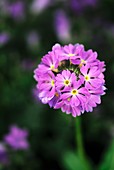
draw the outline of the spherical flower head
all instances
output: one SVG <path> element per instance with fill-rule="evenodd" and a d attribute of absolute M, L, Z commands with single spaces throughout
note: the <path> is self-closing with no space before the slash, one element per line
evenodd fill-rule
<path fill-rule="evenodd" d="M 87 51 L 85 50 L 83 45 L 81 44 L 71 44 L 63 46 L 60 45 L 60 44 L 56 44 L 52 47 L 52 51 L 49 52 L 42 58 L 41 62 L 35 70 L 34 73 L 34 77 L 37 82 L 37 86 L 38 92 L 37 94 L 42 103 L 47 104 L 51 107 L 55 109 L 60 109 L 67 114 L 72 114 L 73 117 L 79 116 L 85 112 L 92 112 L 94 107 L 101 103 L 101 96 L 105 94 L 106 87 L 105 86 L 105 81 L 103 72 L 105 71 L 105 63 L 100 61 L 97 57 L 97 52 L 93 52 L 91 49 Z"/>
<path fill-rule="evenodd" d="M 10 127 L 10 131 L 9 134 L 5 135 L 4 139 L 5 143 L 9 145 L 12 149 L 17 150 L 27 150 L 29 148 L 29 144 L 27 140 L 28 132 L 27 130 L 23 129 L 20 128 L 15 125 L 13 125 Z"/>

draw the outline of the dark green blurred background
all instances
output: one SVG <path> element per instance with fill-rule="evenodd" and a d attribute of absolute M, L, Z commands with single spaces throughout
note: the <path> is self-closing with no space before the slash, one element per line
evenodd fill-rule
<path fill-rule="evenodd" d="M 102 103 L 91 113 L 86 113 L 81 116 L 83 141 L 86 152 L 93 165 L 93 169 L 98 167 L 100 165 L 105 153 L 113 141 L 114 133 L 114 78 L 113 80 L 114 72 L 114 0 L 41 0 L 36 0 L 37 2 L 30 0 L 21 1 L 0 0 L 0 139 L 3 140 L 3 136 L 7 133 L 10 125 L 15 124 L 22 128 L 26 128 L 29 132 L 29 137 L 30 149 L 27 154 L 28 155 L 22 164 L 16 163 L 13 165 L 14 169 L 31 170 L 45 170 L 43 169 L 52 170 L 74 170 L 70 169 L 68 161 L 73 158 L 66 159 L 66 155 L 68 155 L 69 151 L 75 153 L 76 149 L 75 130 L 75 124 L 76 118 L 72 118 L 71 115 L 67 115 L 59 110 L 50 109 L 48 105 L 42 105 L 35 95 L 36 91 L 35 87 L 36 83 L 33 77 L 33 72 L 34 70 L 40 62 L 41 57 L 49 51 L 55 43 L 65 44 L 72 43 L 80 43 L 84 44 L 86 50 L 91 49 L 98 52 L 98 58 L 106 63 L 106 70 L 105 75 L 107 91 L 106 89 L 106 95 L 102 97 Z M 105 168 L 101 170 L 114 170 L 112 169 Z M 79 168 L 75 168 L 73 169 L 82 170 Z M 114 152 L 114 148 L 110 150 Z M 64 31 L 67 34 L 63 35 Z M 111 154 L 114 158 L 114 153 Z M 109 159 L 113 161 L 112 157 Z"/>

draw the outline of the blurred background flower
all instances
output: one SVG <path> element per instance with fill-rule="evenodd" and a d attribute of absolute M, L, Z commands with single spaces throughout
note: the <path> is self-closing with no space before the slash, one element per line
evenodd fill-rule
<path fill-rule="evenodd" d="M 26 41 L 29 48 L 32 48 L 37 47 L 38 48 L 40 41 L 40 37 L 36 31 L 34 31 L 30 30 L 32 31 L 28 33 L 26 37 Z"/>
<path fill-rule="evenodd" d="M 21 150 L 25 150 L 29 148 L 29 144 L 27 140 L 28 133 L 27 130 L 22 129 L 14 125 L 13 124 L 10 128 L 10 130 L 9 134 L 5 135 L 4 139 L 5 143 L 7 143 L 12 149 L 16 150 L 20 149 Z"/>
<path fill-rule="evenodd" d="M 97 0 L 83 0 L 85 1 L 81 0 L 71 0 L 70 2 L 71 8 L 75 11 L 73 12 L 79 13 L 83 12 L 86 8 L 90 7 L 91 8 L 96 6 L 97 2 Z"/>
<path fill-rule="evenodd" d="M 4 165 L 8 165 L 9 163 L 8 153 L 6 148 L 5 143 L 4 145 L 1 141 L 0 146 L 0 164 Z"/>
<path fill-rule="evenodd" d="M 31 5 L 30 9 L 33 14 L 39 14 L 40 13 L 48 7 L 53 4 L 53 1 L 49 0 L 33 0 L 32 4 Z"/>
<path fill-rule="evenodd" d="M 0 45 L 4 45 L 4 44 L 8 43 L 9 39 L 10 41 L 10 36 L 8 32 L 4 32 L 0 33 Z"/>
<path fill-rule="evenodd" d="M 26 71 L 32 71 L 34 67 L 34 62 L 32 60 L 28 59 L 23 59 L 20 65 L 21 68 Z"/>
<path fill-rule="evenodd" d="M 60 41 L 66 42 L 70 42 L 71 38 L 71 25 L 68 17 L 64 11 L 60 9 L 61 10 L 57 10 L 54 15 L 54 28 L 57 36 Z"/>
<path fill-rule="evenodd" d="M 13 2 L 8 4 L 7 9 L 7 14 L 12 18 L 16 20 L 16 21 L 21 20 L 25 17 L 25 13 L 23 12 L 25 12 L 25 8 L 24 3 L 23 1 L 18 1 L 14 2 L 16 1 Z"/>

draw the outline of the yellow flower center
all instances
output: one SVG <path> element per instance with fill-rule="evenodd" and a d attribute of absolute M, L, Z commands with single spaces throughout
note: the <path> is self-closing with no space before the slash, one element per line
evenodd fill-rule
<path fill-rule="evenodd" d="M 59 70 L 54 68 L 56 67 L 52 64 L 51 66 L 50 64 L 50 69 L 55 72 L 57 73 L 58 71 Z"/>
<path fill-rule="evenodd" d="M 86 61 L 82 59 L 81 60 L 81 64 L 80 62 L 79 67 L 82 67 L 83 65 L 84 63 L 85 65 Z"/>
<path fill-rule="evenodd" d="M 54 80 L 51 80 L 51 84 L 53 87 L 55 83 Z"/>
<path fill-rule="evenodd" d="M 69 53 L 68 56 L 71 57 L 75 56 L 75 54 Z"/>
<path fill-rule="evenodd" d="M 66 100 L 68 100 L 68 102 L 72 99 L 70 97 Z"/>
<path fill-rule="evenodd" d="M 71 93 L 74 97 L 75 96 L 78 94 L 78 90 L 74 89 L 71 91 Z"/>
<path fill-rule="evenodd" d="M 53 65 L 54 64 L 50 65 L 50 69 L 52 70 L 56 67 Z"/>
<path fill-rule="evenodd" d="M 87 74 L 85 77 L 85 81 L 89 81 L 90 79 L 90 78 Z"/>
<path fill-rule="evenodd" d="M 70 85 L 70 81 L 69 80 L 65 80 L 64 83 L 65 87 L 66 86 Z"/>
<path fill-rule="evenodd" d="M 82 64 L 86 63 L 86 61 L 82 59 L 81 58 L 81 62 Z"/>

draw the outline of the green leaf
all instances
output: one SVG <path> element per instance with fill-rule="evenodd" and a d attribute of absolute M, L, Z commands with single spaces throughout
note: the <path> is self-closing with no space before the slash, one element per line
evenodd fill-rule
<path fill-rule="evenodd" d="M 64 156 L 63 160 L 65 168 L 67 169 L 65 170 L 86 170 L 86 168 L 83 163 L 80 159 L 77 154 L 75 154 L 72 152 L 67 152 Z"/>
<path fill-rule="evenodd" d="M 110 145 L 110 146 L 104 155 L 103 159 L 99 167 L 99 170 L 114 170 L 114 139 L 111 144 Z"/>

